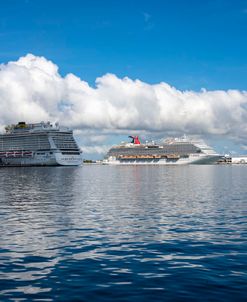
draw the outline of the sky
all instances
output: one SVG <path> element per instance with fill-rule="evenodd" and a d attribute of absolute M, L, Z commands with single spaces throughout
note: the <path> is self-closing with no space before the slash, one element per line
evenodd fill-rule
<path fill-rule="evenodd" d="M 245 153 L 247 148 L 247 95 L 246 91 L 247 67 L 247 1 L 216 0 L 212 1 L 154 0 L 145 1 L 69 0 L 52 1 L 42 0 L 9 0 L 0 2 L 0 125 L 2 130 L 6 123 L 15 123 L 23 119 L 29 122 L 38 122 L 42 120 L 57 121 L 74 129 L 77 140 L 83 151 L 86 158 L 101 158 L 111 145 L 127 139 L 128 134 L 138 134 L 142 140 L 161 139 L 168 136 L 193 135 L 202 137 L 220 153 Z"/>

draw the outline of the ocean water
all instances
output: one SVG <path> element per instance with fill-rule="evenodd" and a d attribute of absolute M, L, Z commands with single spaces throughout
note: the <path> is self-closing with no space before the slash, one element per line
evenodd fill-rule
<path fill-rule="evenodd" d="M 85 165 L 81 167 L 0 168 L 0 301 L 227 301 L 247 301 L 247 166 L 126 166 L 117 166 Z"/>

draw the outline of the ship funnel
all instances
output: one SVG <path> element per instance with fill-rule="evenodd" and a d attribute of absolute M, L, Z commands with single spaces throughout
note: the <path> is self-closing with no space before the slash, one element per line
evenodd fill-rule
<path fill-rule="evenodd" d="M 138 136 L 130 136 L 128 137 L 132 139 L 131 143 L 139 145 L 140 144 L 141 144 L 139 139 Z"/>

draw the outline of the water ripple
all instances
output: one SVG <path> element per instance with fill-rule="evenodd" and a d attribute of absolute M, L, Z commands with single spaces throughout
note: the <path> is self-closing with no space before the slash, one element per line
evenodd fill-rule
<path fill-rule="evenodd" d="M 78 168 L 67 167 L 49 168 L 12 168 L 0 169 L 0 215 L 1 219 L 0 232 L 0 291 L 1 301 L 99 301 L 199 301 L 232 301 L 245 299 L 247 287 L 247 218 L 247 175 L 245 166 L 235 166 L 140 167 L 113 167 L 92 165 Z"/>

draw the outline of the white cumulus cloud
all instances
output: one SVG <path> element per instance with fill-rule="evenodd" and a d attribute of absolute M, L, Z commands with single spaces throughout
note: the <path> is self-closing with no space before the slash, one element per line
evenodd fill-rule
<path fill-rule="evenodd" d="M 85 81 L 72 74 L 63 77 L 59 74 L 58 67 L 52 62 L 43 57 L 28 54 L 17 61 L 0 64 L 0 126 L 23 120 L 30 122 L 37 122 L 43 120 L 58 121 L 62 124 L 79 130 L 84 128 L 102 131 L 121 131 L 132 130 L 153 132 L 160 131 L 167 133 L 173 131 L 179 133 L 217 135 L 230 137 L 237 140 L 247 139 L 247 92 L 235 90 L 202 91 L 181 91 L 164 82 L 153 85 L 126 77 L 122 79 L 113 74 L 107 74 L 96 79 L 96 86 L 92 87 Z"/>

